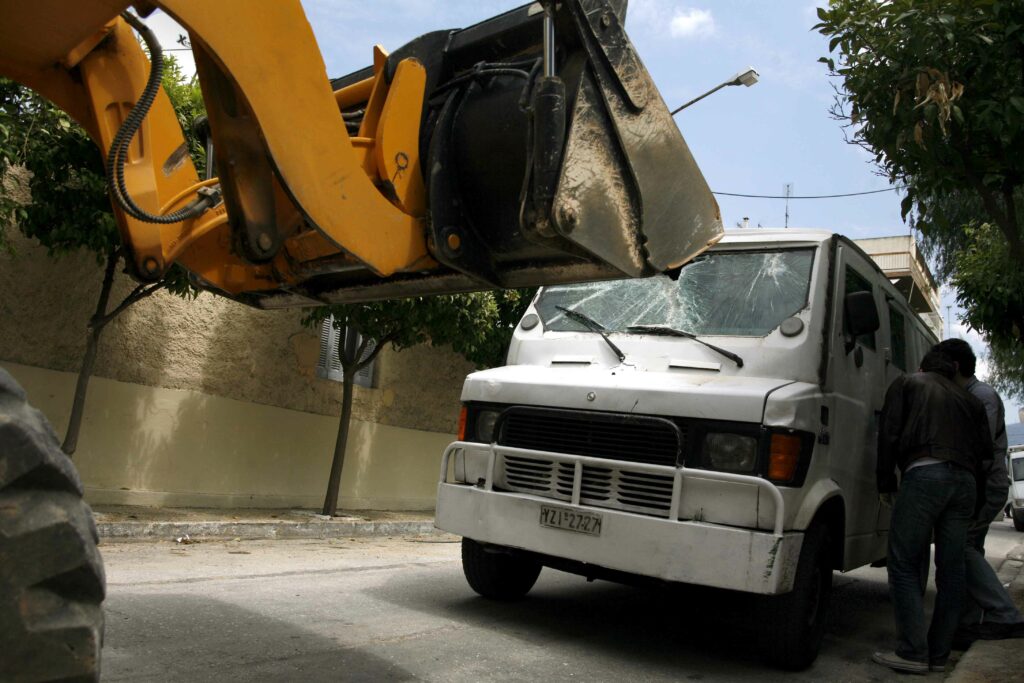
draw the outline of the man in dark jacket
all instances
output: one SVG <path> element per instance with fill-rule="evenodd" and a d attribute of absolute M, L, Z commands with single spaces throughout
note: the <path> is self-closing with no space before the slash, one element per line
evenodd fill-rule
<path fill-rule="evenodd" d="M 876 652 L 873 660 L 896 670 L 921 674 L 944 669 L 959 619 L 965 588 L 964 550 L 968 531 L 975 514 L 979 470 L 992 459 L 992 447 L 984 406 L 953 381 L 955 367 L 947 355 L 934 351 L 924 356 L 920 372 L 898 378 L 888 388 L 879 426 L 877 473 L 879 493 L 885 495 L 898 490 L 889 531 L 888 574 L 898 636 L 894 652 Z M 936 548 L 935 556 L 937 595 L 930 628 L 926 627 L 920 569 L 927 558 L 933 535 Z M 895 470 L 898 466 L 902 476 L 898 482 Z"/>
<path fill-rule="evenodd" d="M 980 638 L 986 639 L 1019 638 L 1024 637 L 1024 619 L 985 556 L 984 543 L 991 522 L 1002 519 L 1009 486 L 1006 464 L 1007 438 L 1002 400 L 993 388 L 975 377 L 976 357 L 969 344 L 965 340 L 953 338 L 942 341 L 932 349 L 946 354 L 956 365 L 955 382 L 981 401 L 986 410 L 993 447 L 993 458 L 985 480 L 984 496 L 977 506 L 978 512 L 968 533 L 965 555 L 967 592 L 957 637 L 965 645 L 970 641 Z"/>

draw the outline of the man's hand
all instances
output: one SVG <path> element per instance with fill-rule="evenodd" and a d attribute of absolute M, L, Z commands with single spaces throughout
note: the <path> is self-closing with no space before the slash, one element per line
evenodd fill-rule
<path fill-rule="evenodd" d="M 891 509 L 894 505 L 895 499 L 895 494 L 891 492 L 879 493 L 879 500 L 880 504 L 886 507 Z"/>

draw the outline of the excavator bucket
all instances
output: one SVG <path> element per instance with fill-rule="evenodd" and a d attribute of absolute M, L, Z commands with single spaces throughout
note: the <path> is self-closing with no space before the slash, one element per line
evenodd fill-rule
<path fill-rule="evenodd" d="M 430 253 L 443 267 L 415 278 L 405 275 L 350 288 L 344 284 L 352 275 L 324 275 L 305 284 L 304 291 L 319 300 L 342 301 L 404 293 L 419 294 L 496 287 L 516 287 L 598 279 L 649 276 L 680 265 L 718 240 L 722 230 L 718 206 L 659 92 L 623 30 L 626 0 L 566 0 L 525 6 L 466 29 L 426 34 L 388 55 L 384 67 L 385 78 L 392 78 L 403 60 L 416 59 L 425 66 L 427 78 L 420 142 L 426 197 L 426 228 Z M 374 71 L 372 67 L 332 81 L 337 92 L 366 80 Z M 360 102 L 348 106 L 354 112 L 366 107 Z"/>

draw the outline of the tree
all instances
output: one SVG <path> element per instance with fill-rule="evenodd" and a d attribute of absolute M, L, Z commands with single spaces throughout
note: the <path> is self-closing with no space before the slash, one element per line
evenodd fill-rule
<path fill-rule="evenodd" d="M 1024 263 L 1024 237 L 1020 209 L 1020 195 L 1024 183 L 1024 93 L 1024 3 L 987 0 L 836 0 L 826 9 L 819 9 L 818 31 L 830 37 L 829 52 L 839 51 L 838 62 L 829 56 L 821 59 L 841 81 L 834 114 L 849 121 L 852 141 L 869 149 L 890 181 L 906 186 L 907 195 L 902 204 L 904 218 L 914 209 L 929 219 L 919 223 L 925 234 L 937 223 L 946 223 L 961 231 L 967 226 L 948 210 L 965 197 L 977 201 L 978 217 L 998 228 L 1011 263 Z M 980 330 L 999 340 L 1006 331 L 989 326 L 989 316 L 974 316 Z M 1016 341 L 1024 341 L 1024 323 L 1009 330 Z M 1024 290 L 1013 298 L 1018 311 L 1024 303 Z M 974 292 L 964 291 L 966 303 L 972 306 Z"/>
<path fill-rule="evenodd" d="M 360 343 L 356 345 L 339 344 L 339 360 L 343 370 L 341 415 L 323 509 L 324 516 L 336 513 L 351 417 L 355 374 L 370 364 L 387 345 L 399 350 L 427 342 L 435 346 L 450 345 L 452 349 L 479 367 L 500 365 L 516 324 L 532 298 L 532 292 L 524 290 L 502 291 L 425 297 L 313 308 L 302 318 L 305 326 L 318 329 L 332 315 L 334 327 L 339 330 L 352 330 L 359 334 Z"/>
<path fill-rule="evenodd" d="M 16 224 L 25 236 L 36 239 L 53 259 L 82 250 L 93 253 L 103 268 L 103 278 L 95 310 L 89 321 L 87 341 L 78 377 L 69 421 L 62 448 L 69 457 L 76 450 L 89 382 L 94 368 L 100 337 L 105 327 L 132 305 L 162 290 L 186 297 L 194 297 L 199 292 L 190 283 L 187 272 L 175 265 L 158 282 L 138 285 L 118 304 L 111 308 L 110 295 L 119 263 L 125 258 L 108 196 L 102 157 L 93 139 L 64 112 L 30 90 L 6 79 L 0 79 L 0 181 L 17 182 L 15 175 L 4 171 L 19 165 L 27 171 L 31 200 L 27 204 L 0 199 L 0 229 Z M 174 58 L 165 58 L 163 84 L 175 108 L 198 167 L 202 170 L 205 160 L 203 148 L 192 132 L 192 123 L 204 110 L 197 79 L 186 79 Z M 10 243 L 0 231 L 0 246 L 10 251 Z"/>
<path fill-rule="evenodd" d="M 1004 395 L 1024 398 L 1024 348 L 1018 342 L 1014 327 L 1022 325 L 1019 293 L 1024 287 L 1021 269 L 1012 263 L 1005 242 L 995 228 L 988 223 L 979 199 L 971 193 L 956 193 L 922 201 L 911 215 L 912 226 L 920 232 L 922 251 L 934 265 L 937 280 L 952 286 L 956 293 L 958 303 L 965 311 L 962 321 L 974 329 L 987 330 L 985 337 L 989 345 L 988 362 L 988 379 Z"/>

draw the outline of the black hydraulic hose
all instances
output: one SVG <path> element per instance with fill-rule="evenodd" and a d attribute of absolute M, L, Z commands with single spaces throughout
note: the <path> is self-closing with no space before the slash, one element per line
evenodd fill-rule
<path fill-rule="evenodd" d="M 157 215 L 149 213 L 137 205 L 129 195 L 125 182 L 124 169 L 130 144 L 155 100 L 161 86 L 163 67 L 163 54 L 158 40 L 152 30 L 131 13 L 123 12 L 121 17 L 140 34 L 150 52 L 151 69 L 143 93 L 118 130 L 108 152 L 106 166 L 109 188 L 115 200 L 127 214 L 140 221 L 161 224 L 175 223 L 201 215 L 208 207 L 208 202 L 204 199 L 184 208 L 166 215 Z"/>

